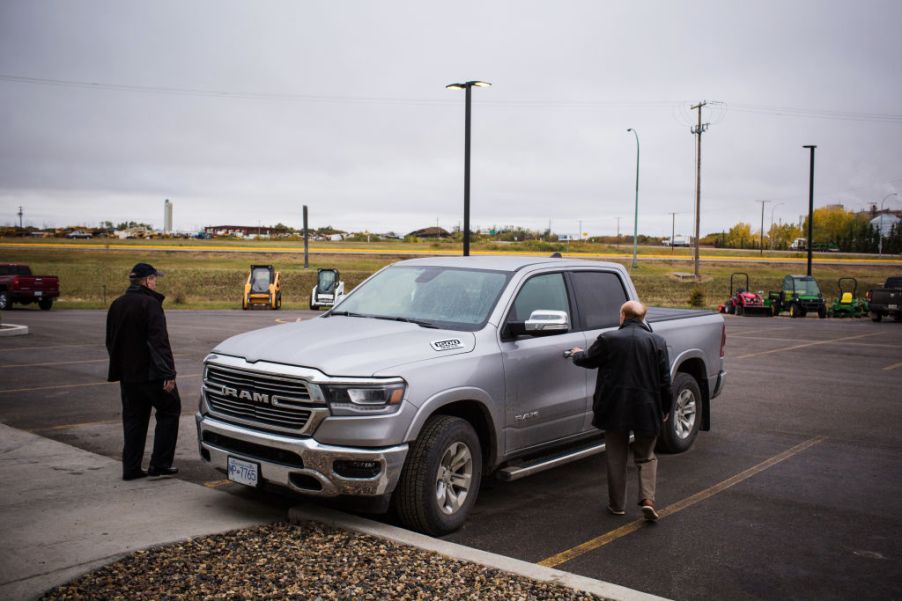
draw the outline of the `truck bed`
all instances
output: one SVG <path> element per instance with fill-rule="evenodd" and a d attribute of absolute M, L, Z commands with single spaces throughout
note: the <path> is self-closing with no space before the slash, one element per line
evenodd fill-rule
<path fill-rule="evenodd" d="M 655 323 L 702 316 L 717 314 L 711 310 L 697 309 L 667 308 L 661 307 L 649 307 L 646 316 L 646 321 L 651 324 Z"/>

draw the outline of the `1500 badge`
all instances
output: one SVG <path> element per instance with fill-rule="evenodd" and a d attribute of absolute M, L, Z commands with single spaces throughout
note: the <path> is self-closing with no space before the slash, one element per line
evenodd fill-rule
<path fill-rule="evenodd" d="M 435 351 L 444 351 L 465 348 L 461 340 L 453 337 L 452 339 L 448 339 L 432 341 L 430 344 Z"/>

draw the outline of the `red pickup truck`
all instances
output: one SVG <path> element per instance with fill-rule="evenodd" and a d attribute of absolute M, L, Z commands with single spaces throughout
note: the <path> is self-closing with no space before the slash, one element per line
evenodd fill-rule
<path fill-rule="evenodd" d="M 29 304 L 36 301 L 42 310 L 50 310 L 55 298 L 59 297 L 59 282 L 57 276 L 33 276 L 28 265 L 16 264 L 0 264 L 0 310 L 8 309 L 14 303 Z"/>

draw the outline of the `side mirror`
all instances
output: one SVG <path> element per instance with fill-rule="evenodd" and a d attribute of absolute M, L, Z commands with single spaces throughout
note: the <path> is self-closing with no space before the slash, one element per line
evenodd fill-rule
<path fill-rule="evenodd" d="M 547 333 L 556 333 L 569 331 L 570 327 L 569 317 L 567 313 L 563 311 L 545 310 L 534 310 L 525 323 L 525 329 L 527 334 L 540 335 Z"/>
<path fill-rule="evenodd" d="M 503 332 L 504 337 L 533 336 L 544 336 L 569 331 L 570 327 L 569 317 L 567 313 L 563 311 L 547 310 L 535 310 L 525 322 L 514 321 L 506 323 Z"/>

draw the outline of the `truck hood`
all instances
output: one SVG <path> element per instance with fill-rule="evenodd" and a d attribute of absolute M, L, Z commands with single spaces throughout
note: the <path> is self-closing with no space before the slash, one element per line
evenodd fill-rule
<path fill-rule="evenodd" d="M 370 318 L 332 316 L 270 327 L 245 333 L 229 338 L 216 346 L 212 352 L 241 357 L 250 362 L 264 361 L 313 368 L 331 376 L 355 376 L 370 377 L 390 368 L 408 363 L 470 352 L 475 348 L 475 336 L 470 332 L 425 328 L 415 324 Z"/>

